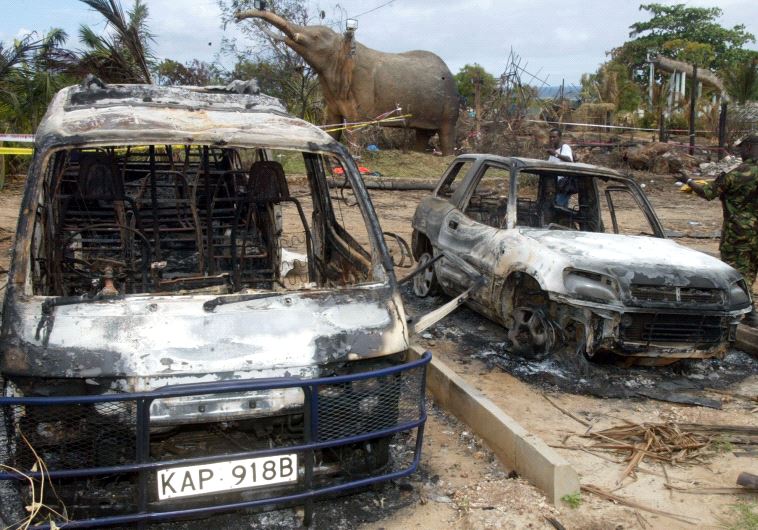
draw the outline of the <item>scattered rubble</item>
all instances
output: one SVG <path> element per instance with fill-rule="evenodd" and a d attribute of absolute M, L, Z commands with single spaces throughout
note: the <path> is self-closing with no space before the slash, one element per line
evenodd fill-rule
<path fill-rule="evenodd" d="M 629 148 L 622 152 L 622 160 L 626 162 L 631 169 L 650 171 L 657 174 L 665 174 L 669 173 L 673 174 L 683 170 L 688 171 L 692 171 L 698 167 L 698 158 L 687 154 L 675 145 L 668 143 L 654 142 L 647 144 Z"/>
<path fill-rule="evenodd" d="M 730 155 L 723 158 L 721 161 L 709 162 L 699 164 L 699 171 L 701 175 L 715 177 L 722 173 L 728 172 L 735 168 L 741 164 L 741 158 L 732 155 Z"/>

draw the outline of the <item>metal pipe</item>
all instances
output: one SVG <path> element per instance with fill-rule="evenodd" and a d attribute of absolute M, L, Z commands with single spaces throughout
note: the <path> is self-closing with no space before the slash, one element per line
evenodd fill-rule
<path fill-rule="evenodd" d="M 695 120 L 697 117 L 697 66 L 696 64 L 692 66 L 692 84 L 690 88 L 690 156 L 695 155 Z"/>
<path fill-rule="evenodd" d="M 157 182 L 155 154 L 155 146 L 150 144 L 149 149 L 150 179 L 151 181 L 151 199 L 153 218 L 153 227 L 154 251 L 155 259 L 159 261 L 161 260 L 160 238 L 160 223 L 158 215 L 157 188 Z"/>
<path fill-rule="evenodd" d="M 308 386 L 303 388 L 305 401 L 304 412 L 304 443 L 310 445 L 313 441 L 318 439 L 317 434 L 317 426 L 315 421 L 318 409 L 318 386 Z M 304 485 L 305 491 L 310 492 L 313 487 L 313 483 L 315 459 L 315 452 L 311 449 L 304 451 Z M 304 509 L 303 525 L 307 527 L 311 525 L 312 521 L 314 504 L 311 496 L 305 500 Z"/>
<path fill-rule="evenodd" d="M 419 266 L 413 270 L 399 281 L 399 285 L 402 285 L 412 280 L 414 276 L 415 276 L 428 268 L 443 257 L 445 253 L 440 253 L 424 264 Z"/>
<path fill-rule="evenodd" d="M 211 194 L 209 167 L 209 150 L 208 146 L 203 146 L 202 151 L 202 163 L 204 178 L 204 186 L 206 197 L 206 247 L 207 251 L 206 258 L 206 273 L 213 274 L 215 269 L 213 259 L 214 250 L 213 247 L 212 220 L 212 216 L 213 198 Z"/>
<path fill-rule="evenodd" d="M 150 456 L 150 404 L 152 400 L 143 398 L 137 401 L 137 431 L 138 435 L 136 443 L 136 459 L 138 464 L 143 464 L 149 462 Z M 145 469 L 140 469 L 139 473 L 138 504 L 138 510 L 140 514 L 147 513 L 149 497 L 148 494 L 149 470 Z M 140 526 L 142 525 L 142 521 L 140 521 Z"/>

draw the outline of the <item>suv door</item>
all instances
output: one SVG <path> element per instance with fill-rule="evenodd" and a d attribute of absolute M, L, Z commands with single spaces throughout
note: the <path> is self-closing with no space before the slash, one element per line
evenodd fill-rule
<path fill-rule="evenodd" d="M 494 250 L 494 244 L 500 230 L 506 228 L 507 218 L 508 192 L 510 180 L 510 170 L 506 165 L 487 160 L 480 167 L 467 187 L 468 192 L 460 198 L 456 208 L 449 211 L 442 221 L 439 234 L 439 245 L 445 254 L 438 268 L 440 281 L 449 291 L 462 292 L 470 286 L 472 280 L 480 276 L 491 278 L 495 257 L 488 247 Z M 478 289 L 471 295 L 474 300 L 482 298 L 487 289 Z"/>

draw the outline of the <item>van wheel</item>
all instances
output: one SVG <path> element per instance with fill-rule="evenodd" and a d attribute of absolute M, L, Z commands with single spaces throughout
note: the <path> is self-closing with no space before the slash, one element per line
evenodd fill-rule
<path fill-rule="evenodd" d="M 413 291 L 416 296 L 424 298 L 431 295 L 433 296 L 439 293 L 439 286 L 434 269 L 433 263 L 414 276 L 413 281 Z M 420 268 L 432 260 L 432 254 L 425 252 L 419 257 L 418 262 Z"/>
<path fill-rule="evenodd" d="M 23 527 L 27 517 L 19 488 L 20 484 L 17 480 L 0 480 L 0 528 L 19 528 Z M 0 469 L 7 472 L 7 467 L 12 467 L 12 456 L 15 449 L 14 430 L 8 414 L 7 406 L 0 406 Z"/>
<path fill-rule="evenodd" d="M 22 528 L 26 524 L 28 517 L 24 509 L 19 490 L 17 481 L 13 480 L 2 480 L 0 483 L 0 528 Z"/>
<path fill-rule="evenodd" d="M 340 463 L 347 474 L 353 477 L 357 477 L 375 473 L 387 467 L 391 463 L 390 445 L 393 435 L 383 437 L 340 448 Z"/>

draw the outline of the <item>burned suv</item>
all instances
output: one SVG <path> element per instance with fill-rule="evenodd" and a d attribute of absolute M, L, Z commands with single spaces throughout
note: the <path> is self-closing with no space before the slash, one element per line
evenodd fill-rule
<path fill-rule="evenodd" d="M 0 361 L 3 394 L 0 398 L 0 522 L 7 526 L 29 515 L 22 507 L 33 506 L 32 520 L 80 520 L 86 526 L 135 523 L 249 507 L 305 503 L 308 518 L 313 497 L 408 475 L 418 464 L 424 420 L 424 368 L 430 357 L 407 361 L 408 329 L 391 258 L 357 168 L 344 147 L 316 127 L 288 115 L 277 100 L 256 92 L 249 84 L 207 88 L 110 85 L 91 79 L 57 93 L 36 134 L 36 147 L 21 208 L 3 313 Z M 332 198 L 326 176 L 339 168 L 348 189 Z"/>
<path fill-rule="evenodd" d="M 488 155 L 459 156 L 444 173 L 432 195 L 420 202 L 413 219 L 413 249 L 416 259 L 427 266 L 424 274 L 414 277 L 414 292 L 423 297 L 440 288 L 452 296 L 470 289 L 476 281 L 484 285 L 471 291 L 468 305 L 506 327 L 514 351 L 533 357 L 543 358 L 568 344 L 590 357 L 600 352 L 610 352 L 641 364 L 667 364 L 683 358 L 703 358 L 721 355 L 735 338 L 737 323 L 752 308 L 749 290 L 738 272 L 718 259 L 682 246 L 667 238 L 644 192 L 634 180 L 612 170 L 584 164 L 570 164 Z"/>

